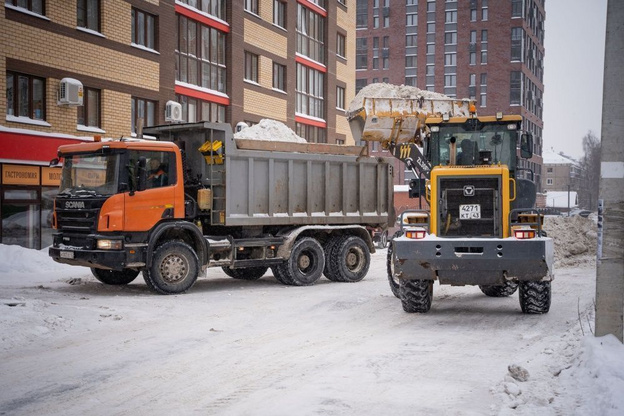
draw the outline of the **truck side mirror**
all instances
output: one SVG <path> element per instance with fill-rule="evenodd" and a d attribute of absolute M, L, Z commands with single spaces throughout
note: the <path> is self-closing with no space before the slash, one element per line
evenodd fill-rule
<path fill-rule="evenodd" d="M 533 153 L 532 151 L 533 145 L 532 135 L 528 133 L 523 133 L 521 136 L 520 151 L 521 149 L 521 157 L 524 159 L 528 159 L 532 157 Z"/>
<path fill-rule="evenodd" d="M 146 189 L 147 179 L 147 171 L 146 167 L 147 165 L 147 161 L 146 157 L 142 156 L 140 156 L 138 162 L 138 182 L 137 191 L 142 191 Z"/>

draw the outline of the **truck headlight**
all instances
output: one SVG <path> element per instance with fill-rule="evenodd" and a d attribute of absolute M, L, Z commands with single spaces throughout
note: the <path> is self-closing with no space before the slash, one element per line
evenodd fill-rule
<path fill-rule="evenodd" d="M 123 249 L 123 240 L 117 240 L 99 239 L 101 240 L 97 240 L 97 248 L 103 250 L 119 250 Z"/>

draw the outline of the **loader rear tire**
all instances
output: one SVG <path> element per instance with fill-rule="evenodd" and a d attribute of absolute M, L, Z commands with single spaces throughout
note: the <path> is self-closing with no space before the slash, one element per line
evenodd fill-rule
<path fill-rule="evenodd" d="M 264 275 L 268 269 L 268 267 L 262 267 L 264 266 L 257 267 L 253 267 L 239 268 L 235 269 L 225 266 L 222 269 L 224 273 L 230 277 L 237 279 L 244 280 L 252 281 L 260 279 Z"/>
<path fill-rule="evenodd" d="M 182 293 L 190 289 L 197 280 L 199 269 L 199 261 L 197 256 L 193 249 L 186 243 L 179 241 L 169 241 L 158 247 L 155 251 L 151 267 L 143 273 L 144 278 L 148 287 L 155 292 L 162 294 L 175 294 Z"/>
<path fill-rule="evenodd" d="M 510 296 L 515 293 L 518 288 L 518 283 L 510 281 L 506 281 L 503 285 L 479 285 L 480 290 L 487 296 L 492 297 L 506 297 Z"/>
<path fill-rule="evenodd" d="M 425 313 L 430 310 L 432 302 L 433 290 L 433 280 L 400 280 L 400 298 L 402 305 L 404 311 L 410 313 Z"/>
<path fill-rule="evenodd" d="M 401 231 L 397 231 L 393 236 L 388 245 L 386 264 L 387 268 L 387 276 L 390 288 L 395 297 L 400 298 L 400 282 L 398 278 L 394 274 L 394 269 L 393 254 L 394 250 L 393 239 L 402 235 Z"/>
<path fill-rule="evenodd" d="M 519 287 L 519 299 L 521 307 L 523 313 L 530 314 L 543 314 L 549 311 L 551 303 L 551 281 L 529 281 L 527 282 L 520 282 Z"/>
<path fill-rule="evenodd" d="M 305 237 L 295 242 L 292 249 L 290 257 L 281 265 L 280 273 L 283 273 L 284 280 L 290 285 L 301 286 L 313 285 L 320 278 L 323 273 L 325 262 L 325 258 L 323 249 L 319 242 L 313 238 Z"/>
<path fill-rule="evenodd" d="M 91 271 L 95 278 L 102 283 L 109 285 L 126 285 L 130 283 L 135 280 L 139 273 L 139 270 L 125 269 L 121 271 L 110 270 L 95 268 L 91 268 Z"/>

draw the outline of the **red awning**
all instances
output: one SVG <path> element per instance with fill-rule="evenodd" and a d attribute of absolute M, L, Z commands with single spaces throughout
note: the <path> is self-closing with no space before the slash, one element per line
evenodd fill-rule
<path fill-rule="evenodd" d="M 7 131 L 0 131 L 0 161 L 9 161 L 42 162 L 46 165 L 53 159 L 57 157 L 57 150 L 60 145 L 69 144 L 75 144 L 83 141 L 76 138 L 64 138 L 60 135 L 56 136 L 40 135 Z M 92 138 L 85 138 L 85 141 L 92 141 Z"/>

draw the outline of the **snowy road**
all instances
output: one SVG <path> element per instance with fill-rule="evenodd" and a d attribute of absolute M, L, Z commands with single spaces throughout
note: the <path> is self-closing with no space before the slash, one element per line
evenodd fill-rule
<path fill-rule="evenodd" d="M 580 397 L 559 382 L 578 350 L 583 330 L 588 335 L 595 289 L 595 267 L 557 270 L 550 314 L 539 316 L 521 314 L 517 293 L 509 298 L 487 298 L 475 287 L 434 286 L 433 308 L 429 314 L 406 314 L 387 286 L 384 249 L 373 255 L 370 273 L 361 283 L 334 283 L 324 279 L 310 287 L 289 287 L 278 284 L 269 272 L 255 283 L 227 278 L 220 270 L 211 270 L 186 295 L 162 296 L 151 294 L 140 277 L 126 288 L 105 286 L 96 281 L 87 269 L 56 265 L 48 271 L 0 274 L 0 414 L 15 415 L 184 415 L 188 414 L 249 415 L 402 415 L 573 414 Z M 529 381 L 518 382 L 508 376 L 508 365 L 517 364 L 529 371 Z"/>

